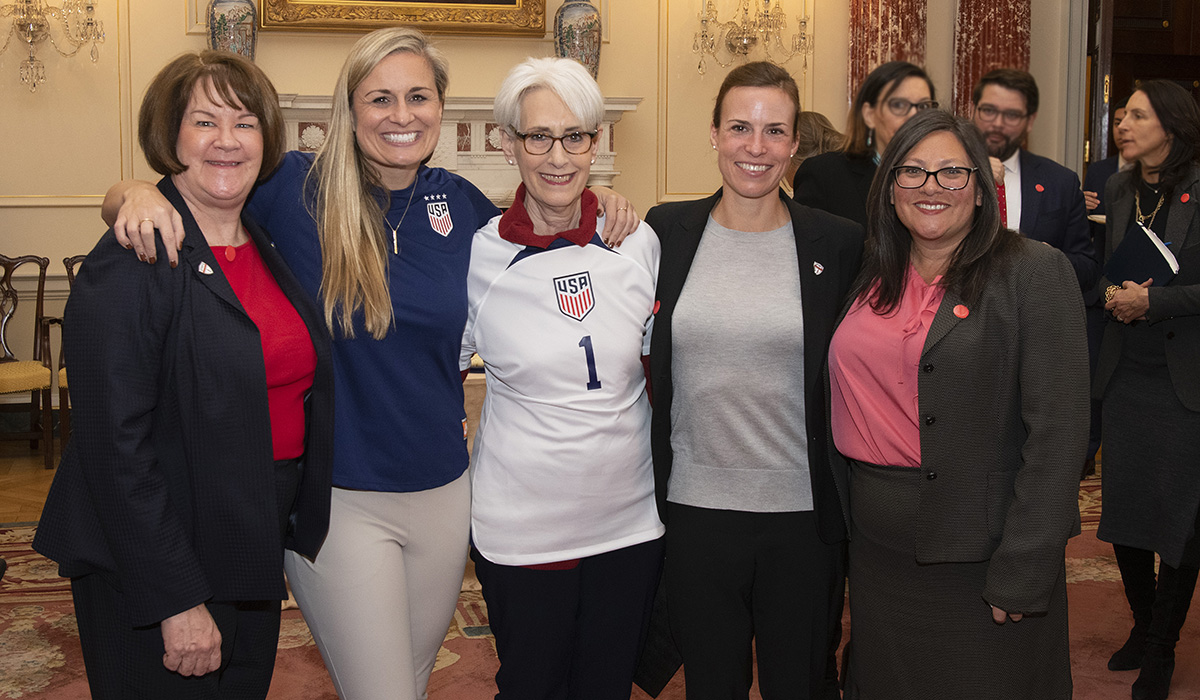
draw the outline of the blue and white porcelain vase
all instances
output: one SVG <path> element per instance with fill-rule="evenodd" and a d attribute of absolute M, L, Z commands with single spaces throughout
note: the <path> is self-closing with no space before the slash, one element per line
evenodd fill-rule
<path fill-rule="evenodd" d="M 253 61 L 255 55 L 257 32 L 257 10 L 254 0 L 211 0 L 208 6 L 208 28 L 209 32 L 208 45 L 210 49 L 227 51 L 239 54 Z"/>
<path fill-rule="evenodd" d="M 601 22 L 599 10 L 587 0 L 566 0 L 556 13 L 554 23 L 555 50 L 558 57 L 575 59 L 587 67 L 593 78 L 597 78 L 600 55 L 601 39 Z"/>

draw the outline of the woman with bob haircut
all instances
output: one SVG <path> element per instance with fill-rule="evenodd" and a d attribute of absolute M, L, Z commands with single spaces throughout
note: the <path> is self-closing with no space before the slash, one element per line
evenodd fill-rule
<path fill-rule="evenodd" d="M 659 514 L 667 528 L 664 581 L 670 627 L 683 662 L 689 700 L 748 698 L 753 677 L 752 645 L 757 654 L 759 687 L 763 698 L 832 698 L 838 694 L 832 651 L 844 592 L 844 485 L 840 491 L 830 467 L 822 367 L 837 311 L 858 269 L 863 235 L 859 225 L 791 201 L 778 185 L 797 146 L 798 88 L 785 69 L 767 62 L 752 62 L 731 70 L 717 93 L 709 134 L 723 185 L 707 199 L 658 205 L 646 217 L 662 244 L 650 369 L 654 406 L 651 435 Z"/>
<path fill-rule="evenodd" d="M 893 61 L 878 66 L 865 79 L 848 114 L 844 146 L 839 150 L 812 157 L 800 165 L 793 180 L 794 199 L 799 202 L 849 219 L 865 226 L 867 221 L 867 197 L 880 157 L 898 128 L 914 115 L 937 106 L 934 85 L 922 68 L 904 61 Z"/>
<path fill-rule="evenodd" d="M 447 59 L 421 32 L 404 26 L 373 31 L 357 40 L 338 75 L 328 136 L 317 154 L 287 152 L 277 170 L 254 191 L 246 211 L 272 234 L 275 245 L 323 312 L 333 336 L 336 401 L 334 465 L 329 535 L 320 561 L 294 555 L 286 559 L 288 577 L 340 697 L 352 699 L 422 698 L 457 602 L 468 550 L 470 492 L 462 382 L 457 361 L 467 312 L 466 274 L 474 233 L 499 211 L 476 187 L 458 175 L 425 165 L 437 146 L 448 79 Z M 110 189 L 105 210 L 137 248 L 145 236 L 174 229 L 155 192 L 132 180 Z M 606 221 L 618 235 L 638 223 L 624 199 L 608 193 Z"/>
<path fill-rule="evenodd" d="M 658 238 L 644 225 L 615 252 L 601 242 L 594 195 L 584 187 L 599 144 L 604 101 L 596 82 L 579 62 L 561 58 L 530 58 L 511 70 L 494 99 L 504 156 L 519 169 L 522 181 L 511 209 L 488 222 L 475 237 L 468 282 L 469 309 L 460 364 L 466 370 L 475 351 L 484 361 L 488 387 L 472 461 L 472 551 L 500 661 L 496 679 L 499 699 L 593 698 L 627 700 L 661 566 L 663 527 L 656 512 L 649 436 L 650 412 L 642 357 L 648 353 L 659 252 Z"/>
<path fill-rule="evenodd" d="M 280 600 L 287 597 L 282 567 L 284 548 L 315 559 L 328 527 L 332 453 L 333 375 L 328 336 L 318 309 L 243 206 L 251 190 L 282 158 L 283 122 L 274 87 L 254 64 L 235 54 L 207 51 L 182 55 L 159 72 L 147 90 L 139 115 L 139 140 L 150 165 L 165 176 L 157 185 L 188 232 L 176 267 L 140 265 L 108 231 L 86 259 L 75 282 L 64 316 L 64 350 L 71 355 L 73 433 L 46 502 L 34 545 L 70 578 L 89 685 L 93 698 L 265 698 L 270 686 L 280 625 Z"/>
<path fill-rule="evenodd" d="M 1078 475 L 1088 431 L 1087 363 L 1082 300 L 1072 267 L 1061 252 L 1002 227 L 983 138 L 969 121 L 928 109 L 901 126 L 884 153 L 868 201 L 868 239 L 862 267 L 829 349 L 831 425 L 840 484 L 848 464 L 851 531 L 849 551 L 851 643 L 847 698 L 946 699 L 1070 698 L 1072 691 L 1067 630 L 1065 544 L 1079 530 Z"/>
<path fill-rule="evenodd" d="M 1106 187 L 1106 266 L 1122 256 L 1121 243 L 1131 236 L 1154 236 L 1167 245 L 1179 262 L 1179 272 L 1171 279 L 1121 279 L 1106 271 L 1106 308 L 1110 313 L 1101 348 L 1094 387 L 1095 397 L 1103 399 L 1105 501 L 1097 537 L 1113 544 L 1134 623 L 1127 641 L 1108 661 L 1109 670 L 1141 669 L 1131 693 L 1134 700 L 1160 700 L 1167 697 L 1175 665 L 1175 646 L 1189 610 L 1200 567 L 1200 430 L 1200 245 L 1200 110 L 1187 90 L 1170 81 L 1158 80 L 1143 82 L 1126 103 L 1126 115 L 1115 133 L 1123 158 L 1134 166 L 1111 177 Z M 1155 577 L 1155 554 L 1160 560 Z"/>

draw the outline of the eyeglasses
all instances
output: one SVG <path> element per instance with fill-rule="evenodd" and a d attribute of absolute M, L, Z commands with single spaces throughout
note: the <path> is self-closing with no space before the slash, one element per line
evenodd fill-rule
<path fill-rule="evenodd" d="M 1001 117 L 1003 122 L 1008 125 L 1014 125 L 1028 117 L 1028 114 L 1015 110 L 1010 110 L 1002 111 L 990 105 L 980 105 L 976 107 L 976 112 L 981 119 L 989 122 L 994 121 L 997 117 Z"/>
<path fill-rule="evenodd" d="M 544 155 L 550 152 L 555 142 L 560 142 L 563 148 L 568 154 L 579 155 L 589 151 L 598 132 L 575 131 L 556 137 L 543 132 L 523 133 L 513 130 L 516 137 L 522 140 L 526 152 L 531 155 Z"/>
<path fill-rule="evenodd" d="M 918 111 L 929 109 L 935 109 L 939 106 L 938 102 L 930 100 L 919 102 L 912 102 L 903 98 L 896 97 L 886 100 L 885 105 L 892 114 L 897 117 L 904 117 L 910 114 L 914 109 Z"/>
<path fill-rule="evenodd" d="M 892 174 L 896 185 L 904 189 L 918 189 L 924 186 L 930 176 L 934 176 L 938 185 L 947 190 L 961 190 L 968 185 L 971 174 L 979 169 L 956 166 L 952 166 L 933 171 L 929 171 L 916 166 L 897 166 L 892 169 Z"/>

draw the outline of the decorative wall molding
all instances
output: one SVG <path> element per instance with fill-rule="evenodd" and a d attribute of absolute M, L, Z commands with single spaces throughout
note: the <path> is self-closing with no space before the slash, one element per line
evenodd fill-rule
<path fill-rule="evenodd" d="M 511 204 L 521 178 L 516 167 L 507 163 L 499 144 L 499 128 L 494 122 L 493 97 L 447 97 L 444 106 L 439 142 L 430 162 L 431 166 L 442 167 L 468 179 L 496 204 L 503 207 Z M 279 97 L 284 114 L 287 135 L 286 146 L 289 150 L 316 151 L 324 139 L 331 111 L 332 97 L 284 94 Z M 615 168 L 616 155 L 613 131 L 625 112 L 635 111 L 643 98 L 615 97 L 606 99 L 599 150 L 588 181 L 588 185 L 612 187 L 613 179 L 621 172 Z"/>
<path fill-rule="evenodd" d="M 41 195 L 30 195 L 28 196 L 0 196 L 0 208 L 63 208 L 86 207 L 100 207 L 104 200 L 104 195 L 67 195 L 63 196 Z"/>

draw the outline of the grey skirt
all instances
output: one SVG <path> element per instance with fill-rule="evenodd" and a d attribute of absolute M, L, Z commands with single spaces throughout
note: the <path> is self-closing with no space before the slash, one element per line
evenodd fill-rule
<path fill-rule="evenodd" d="M 879 466 L 851 462 L 852 535 L 849 550 L 849 567 L 851 626 L 850 662 L 846 683 L 846 700 L 1009 700 L 1013 698 L 1057 700 L 1071 698 L 1072 686 L 1069 655 L 1065 582 L 1065 565 L 1054 590 L 1050 612 L 999 625 L 992 621 L 990 607 L 982 597 L 989 562 L 916 564 L 915 537 L 920 471 L 914 468 Z"/>

